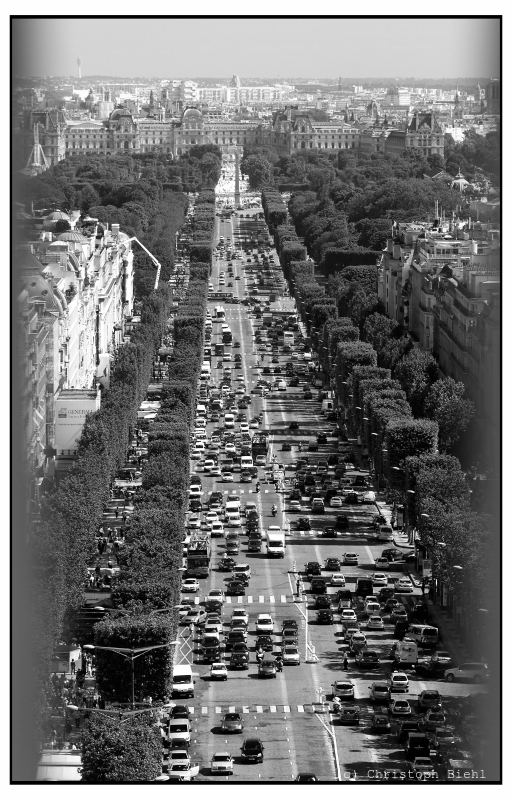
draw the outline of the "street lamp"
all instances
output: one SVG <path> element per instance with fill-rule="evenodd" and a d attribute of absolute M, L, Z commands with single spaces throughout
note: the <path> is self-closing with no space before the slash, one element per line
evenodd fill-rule
<path fill-rule="evenodd" d="M 136 648 L 116 647 L 111 647 L 88 644 L 84 645 L 82 649 L 93 650 L 100 650 L 112 652 L 117 654 L 131 662 L 131 706 L 133 710 L 135 707 L 134 662 L 138 658 L 153 650 L 165 648 L 178 644 L 178 640 L 162 644 Z"/>

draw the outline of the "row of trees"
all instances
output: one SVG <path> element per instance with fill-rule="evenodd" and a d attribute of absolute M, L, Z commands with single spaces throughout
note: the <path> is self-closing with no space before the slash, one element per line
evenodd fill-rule
<path fill-rule="evenodd" d="M 299 308 L 318 350 L 320 363 L 331 379 L 337 403 L 352 433 L 360 437 L 374 465 L 377 477 L 385 479 L 392 498 L 404 505 L 408 522 L 421 528 L 427 552 L 430 546 L 436 560 L 436 576 L 454 582 L 454 565 L 461 568 L 466 591 L 475 579 L 476 566 L 483 556 L 482 541 L 488 543 L 492 528 L 489 521 L 471 511 L 470 494 L 459 460 L 449 453 L 467 426 L 473 412 L 472 404 L 465 397 L 465 385 L 440 377 L 433 355 L 413 347 L 407 333 L 381 313 L 377 293 L 377 271 L 375 265 L 345 266 L 327 281 L 327 290 L 315 279 L 313 261 L 299 261 L 284 269 Z M 480 593 L 472 595 L 474 602 L 485 602 L 485 580 L 478 579 Z M 489 577 L 489 558 L 482 572 Z"/>

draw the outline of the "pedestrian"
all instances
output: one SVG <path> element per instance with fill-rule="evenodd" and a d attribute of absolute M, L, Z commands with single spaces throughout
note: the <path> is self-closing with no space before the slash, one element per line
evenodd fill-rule
<path fill-rule="evenodd" d="M 117 520 L 119 517 L 119 508 L 116 504 L 115 512 L 115 516 Z"/>
<path fill-rule="evenodd" d="M 72 658 L 70 663 L 71 673 L 73 675 L 75 674 L 76 666 L 75 660 L 76 659 Z"/>
<path fill-rule="evenodd" d="M 122 518 L 123 524 L 126 524 L 127 519 L 127 515 L 125 510 L 122 515 Z"/>
<path fill-rule="evenodd" d="M 346 672 L 348 669 L 348 659 L 346 655 L 345 654 L 343 661 L 343 668 Z"/>

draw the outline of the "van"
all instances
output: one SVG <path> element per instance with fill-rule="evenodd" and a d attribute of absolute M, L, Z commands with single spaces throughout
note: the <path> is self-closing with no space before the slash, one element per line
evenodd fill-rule
<path fill-rule="evenodd" d="M 388 542 L 393 540 L 393 530 L 391 526 L 386 524 L 387 525 L 379 525 L 379 526 L 376 538 L 380 541 Z"/>
<path fill-rule="evenodd" d="M 394 660 L 397 665 L 416 664 L 418 659 L 418 644 L 414 641 L 403 640 L 396 642 L 394 650 Z"/>
<path fill-rule="evenodd" d="M 373 581 L 369 578 L 358 578 L 356 585 L 356 596 L 364 598 L 367 596 L 373 594 Z"/>
<path fill-rule="evenodd" d="M 411 624 L 409 627 L 408 634 L 413 640 L 423 647 L 433 647 L 437 645 L 439 637 L 439 633 L 437 628 L 432 626 L 420 624 Z"/>
<path fill-rule="evenodd" d="M 251 456 L 247 455 L 242 455 L 241 457 L 240 464 L 240 468 L 242 469 L 246 469 L 252 467 L 253 467 L 253 461 Z"/>
<path fill-rule="evenodd" d="M 337 592 L 338 600 L 338 611 L 344 608 L 348 609 L 352 607 L 352 592 L 347 589 L 342 589 Z"/>
<path fill-rule="evenodd" d="M 194 683 L 192 671 L 192 667 L 188 664 L 178 664 L 173 667 L 172 688 L 172 693 L 173 697 L 194 697 Z"/>
<path fill-rule="evenodd" d="M 240 514 L 241 510 L 241 503 L 239 499 L 237 500 L 227 500 L 225 506 L 225 510 L 226 514 Z"/>

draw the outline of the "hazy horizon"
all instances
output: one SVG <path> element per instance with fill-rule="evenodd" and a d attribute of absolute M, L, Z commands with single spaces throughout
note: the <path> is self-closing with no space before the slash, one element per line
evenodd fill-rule
<path fill-rule="evenodd" d="M 76 77 L 80 58 L 83 78 L 101 76 L 131 78 L 190 78 L 196 74 L 205 80 L 223 79 L 235 74 L 251 79 L 298 80 L 358 79 L 363 80 L 447 80 L 500 77 L 500 20 L 496 18 L 363 18 L 351 19 L 331 17 L 305 18 L 181 18 L 151 17 L 132 19 L 126 17 L 108 18 L 13 18 L 12 75 L 17 78 Z M 117 76 L 111 73 L 114 62 Z M 184 71 L 184 63 L 192 68 Z"/>

